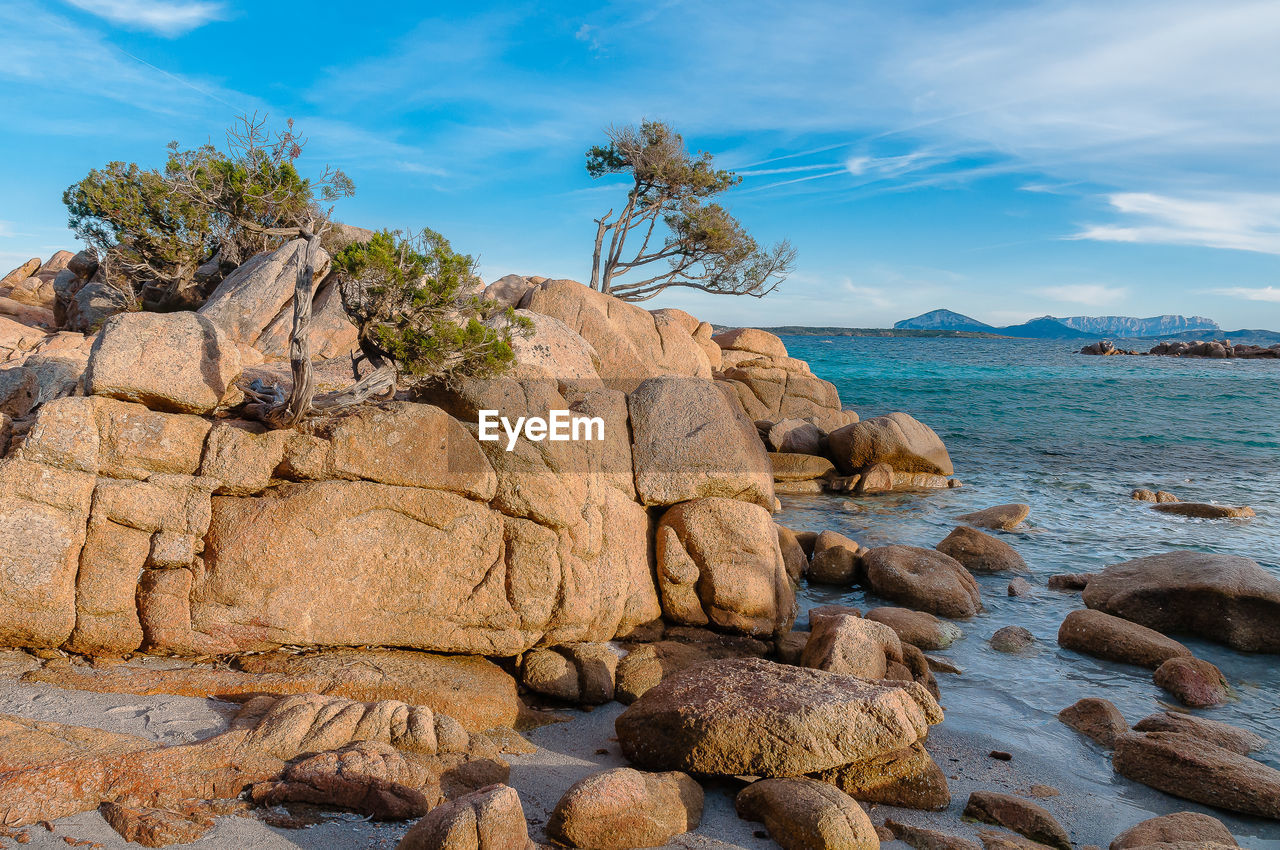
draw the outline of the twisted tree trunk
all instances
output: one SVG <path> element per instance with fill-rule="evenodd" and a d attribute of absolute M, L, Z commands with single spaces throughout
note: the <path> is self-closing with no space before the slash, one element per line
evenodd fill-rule
<path fill-rule="evenodd" d="M 320 249 L 320 235 L 303 230 L 306 245 L 298 269 L 294 297 L 294 312 L 290 340 L 290 364 L 293 381 L 292 389 L 284 407 L 280 414 L 281 424 L 287 427 L 298 426 L 310 411 L 314 394 L 314 378 L 310 344 L 310 327 L 315 289 L 316 258 Z"/>

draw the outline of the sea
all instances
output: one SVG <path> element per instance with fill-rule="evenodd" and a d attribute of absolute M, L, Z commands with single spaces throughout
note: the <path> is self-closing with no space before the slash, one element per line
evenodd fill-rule
<path fill-rule="evenodd" d="M 1124 826 L 1156 814 L 1185 810 L 1209 812 L 1227 823 L 1244 847 L 1280 847 L 1280 825 L 1176 800 L 1114 775 L 1107 752 L 1056 720 L 1057 711 L 1088 695 L 1115 702 L 1130 724 L 1163 709 L 1184 710 L 1142 668 L 1103 661 L 1058 648 L 1056 633 L 1066 613 L 1083 606 L 1079 594 L 1047 590 L 1046 581 L 1052 574 L 1090 572 L 1121 561 L 1177 549 L 1247 556 L 1280 578 L 1280 361 L 1080 356 L 1079 342 L 786 336 L 790 355 L 808 361 L 814 373 L 836 384 L 844 405 L 865 418 L 895 411 L 905 411 L 933 428 L 946 444 L 963 488 L 864 496 L 784 496 L 779 522 L 798 530 L 836 530 L 870 547 L 897 544 L 931 547 L 948 534 L 964 512 L 1017 501 L 1032 507 L 1024 528 L 1004 536 L 1027 561 L 1035 594 L 1021 599 L 1007 596 L 1008 575 L 979 576 L 986 613 L 960 625 L 965 637 L 938 654 L 962 669 L 962 675 L 938 674 L 948 729 L 1044 764 L 1045 774 L 1084 789 L 1091 816 Z M 1242 653 L 1207 641 L 1179 636 L 1196 654 L 1216 664 L 1235 688 L 1236 701 L 1196 714 L 1254 730 L 1272 742 L 1254 758 L 1280 769 L 1280 656 Z M 1240 520 L 1202 520 L 1163 515 L 1129 496 L 1136 487 L 1171 491 L 1183 500 L 1253 506 L 1258 516 Z M 811 606 L 836 602 L 865 608 L 888 604 L 859 590 L 803 586 L 800 592 L 800 629 Z M 1026 627 L 1038 641 L 1031 651 L 1014 655 L 993 651 L 987 639 L 1005 624 Z"/>

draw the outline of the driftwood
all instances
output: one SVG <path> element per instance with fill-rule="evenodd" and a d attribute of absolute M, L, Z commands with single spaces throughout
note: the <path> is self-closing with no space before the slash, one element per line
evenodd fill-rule
<path fill-rule="evenodd" d="M 311 355 L 310 336 L 317 261 L 322 235 L 329 225 L 326 221 L 316 232 L 304 227 L 278 233 L 306 239 L 306 246 L 297 273 L 293 304 L 294 312 L 289 345 L 292 387 L 287 397 L 278 385 L 266 386 L 257 381 L 245 392 L 250 401 L 245 409 L 246 413 L 275 428 L 295 428 L 311 416 L 332 414 L 342 409 L 394 393 L 397 379 L 396 369 L 377 353 L 362 345 L 362 359 L 375 368 L 361 378 L 357 365 L 353 365 L 356 381 L 352 386 L 315 396 L 314 371 Z"/>

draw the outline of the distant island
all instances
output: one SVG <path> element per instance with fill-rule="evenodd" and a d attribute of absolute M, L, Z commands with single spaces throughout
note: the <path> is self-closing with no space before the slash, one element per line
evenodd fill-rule
<path fill-rule="evenodd" d="M 1124 338 L 1159 338 L 1188 332 L 1216 334 L 1222 329 L 1214 320 L 1199 316 L 1164 315 L 1146 318 L 1119 316 L 1090 317 L 1086 316 L 1065 317 L 1043 316 L 1021 324 L 998 328 L 950 310 L 938 309 L 896 323 L 893 328 L 901 330 L 946 330 L 976 332 L 1019 338 L 1062 339 L 1103 336 L 1112 336 Z"/>
<path fill-rule="evenodd" d="M 1016 325 L 996 327 L 951 310 L 939 309 L 897 322 L 892 328 L 854 328 L 819 326 L 781 326 L 766 329 L 780 335 L 814 336 L 1063 340 L 1108 339 L 1132 341 L 1193 341 L 1229 340 L 1235 343 L 1264 346 L 1280 343 L 1280 332 L 1258 329 L 1223 330 L 1215 320 L 1200 316 L 1165 315 L 1145 318 L 1121 316 L 1082 316 L 1064 317 L 1044 316 Z"/>

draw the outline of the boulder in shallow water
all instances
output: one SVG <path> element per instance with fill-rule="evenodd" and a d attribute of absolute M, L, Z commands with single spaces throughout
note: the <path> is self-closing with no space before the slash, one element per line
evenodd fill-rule
<path fill-rule="evenodd" d="M 991 636 L 990 645 L 997 651 L 1007 653 L 1017 653 L 1034 646 L 1036 642 L 1031 632 L 1023 627 L 1014 625 L 1009 625 L 999 629 Z"/>
<path fill-rule="evenodd" d="M 957 519 L 971 526 L 996 530 L 1011 531 L 1018 527 L 1026 519 L 1030 512 L 1030 507 L 1024 504 L 1012 503 L 992 507 L 961 515 Z"/>
<path fill-rule="evenodd" d="M 1146 732 L 1128 734 L 1117 739 L 1113 763 L 1116 771 L 1123 776 L 1177 797 L 1239 813 L 1280 820 L 1280 772 L 1260 762 L 1222 748 L 1194 735 L 1177 732 Z"/>
<path fill-rule="evenodd" d="M 1254 509 L 1248 506 L 1230 506 L 1205 503 L 1183 502 L 1152 505 L 1153 510 L 1162 513 L 1193 518 L 1210 519 L 1241 518 L 1247 518 L 1256 516 Z"/>
<path fill-rule="evenodd" d="M 896 839 L 905 843 L 916 850 L 981 850 L 978 844 L 969 840 L 937 831 L 923 828 L 889 819 L 885 821 L 885 826 Z"/>
<path fill-rule="evenodd" d="M 1123 716 L 1113 703 L 1103 698 L 1084 698 L 1060 711 L 1057 716 L 1060 721 L 1107 748 L 1112 747 L 1116 738 L 1128 732 L 1128 726 Z"/>
<path fill-rule="evenodd" d="M 701 821 L 704 796 L 701 786 L 683 772 L 647 773 L 624 767 L 595 773 L 573 784 L 557 803 L 547 826 L 547 833 L 550 838 L 569 847 L 590 848 L 594 850 L 623 850 L 664 845 L 676 836 L 697 828 Z"/>
<path fill-rule="evenodd" d="M 962 635 L 962 631 L 956 626 L 926 612 L 896 607 L 878 607 L 866 611 L 865 619 L 886 624 L 895 631 L 901 641 L 915 646 L 923 650 L 938 650 L 946 648 Z"/>
<path fill-rule="evenodd" d="M 961 526 L 955 529 L 934 548 L 955 559 L 971 571 L 984 573 L 1006 571 L 1026 571 L 1026 563 L 1013 547 L 1001 540 L 970 527 Z"/>
<path fill-rule="evenodd" d="M 942 710 L 922 686 L 912 684 L 896 687 L 869 683 L 851 676 L 778 664 L 757 658 L 706 663 L 669 677 L 641 697 L 614 722 L 624 756 L 645 769 L 736 776 L 788 777 L 830 769 L 903 749 L 924 737 L 930 725 L 942 721 Z"/>
<path fill-rule="evenodd" d="M 760 779 L 745 787 L 736 797 L 735 808 L 740 818 L 763 823 L 770 836 L 785 850 L 878 850 L 879 840 L 869 817 L 853 799 L 832 785 L 806 778 Z"/>
<path fill-rule="evenodd" d="M 819 534 L 814 543 L 812 560 L 808 572 L 808 579 L 814 583 L 841 586 L 850 586 L 857 580 L 861 565 L 861 554 L 866 550 L 853 540 L 836 532 L 826 530 Z"/>
<path fill-rule="evenodd" d="M 905 413 L 897 412 L 837 428 L 828 435 L 830 453 L 838 468 L 846 474 L 885 462 L 896 471 L 951 475 L 954 471 L 951 460 L 944 444 L 932 429 Z"/>
<path fill-rule="evenodd" d="M 1155 670 L 1153 677 L 1155 684 L 1173 695 L 1184 705 L 1201 708 L 1228 703 L 1231 697 L 1231 689 L 1221 671 L 1209 661 L 1189 656 L 1177 656 L 1168 660 Z"/>
<path fill-rule="evenodd" d="M 1165 711 L 1144 718 L 1134 725 L 1135 732 L 1162 731 L 1186 733 L 1203 739 L 1219 747 L 1244 755 L 1266 746 L 1268 740 L 1252 732 L 1221 722 L 1181 712 Z"/>
<path fill-rule="evenodd" d="M 1112 661 L 1134 664 L 1154 670 L 1173 657 L 1189 657 L 1192 653 L 1184 645 L 1154 630 L 1130 621 L 1091 609 L 1081 609 L 1069 613 L 1061 625 L 1058 634 L 1058 644 L 1064 648 Z"/>
<path fill-rule="evenodd" d="M 1114 564 L 1092 578 L 1082 594 L 1086 606 L 1128 619 L 1164 633 L 1188 633 L 1214 640 L 1243 651 L 1280 653 L 1280 580 L 1264 571 L 1257 563 L 1245 557 L 1189 551 L 1177 551 Z"/>
<path fill-rule="evenodd" d="M 934 550 L 901 545 L 872 548 L 862 559 L 867 584 L 874 594 L 916 609 L 955 619 L 969 619 L 982 610 L 979 586 L 971 574 L 955 559 Z"/>
<path fill-rule="evenodd" d="M 1195 812 L 1178 812 L 1145 820 L 1124 831 L 1111 842 L 1108 850 L 1132 850 L 1153 845 L 1183 845 L 1187 850 L 1191 850 L 1191 846 L 1202 847 L 1213 845 L 1238 846 L 1236 840 L 1222 822 L 1206 814 Z"/>

